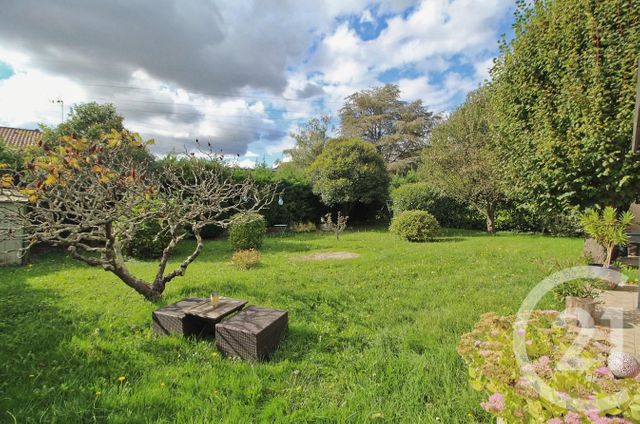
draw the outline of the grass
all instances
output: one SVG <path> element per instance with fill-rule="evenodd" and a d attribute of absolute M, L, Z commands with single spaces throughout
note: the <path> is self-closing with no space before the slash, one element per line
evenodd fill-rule
<path fill-rule="evenodd" d="M 252 270 L 238 271 L 229 262 L 232 251 L 225 241 L 208 242 L 202 256 L 188 270 L 186 276 L 170 283 L 162 305 L 190 296 L 206 296 L 212 289 L 229 296 L 247 299 L 251 303 L 289 310 L 290 333 L 269 363 L 249 363 L 220 357 L 210 342 L 153 335 L 150 326 L 150 313 L 161 305 L 146 302 L 109 273 L 83 266 L 60 253 L 36 254 L 28 267 L 1 269 L 0 282 L 0 422 L 111 422 L 115 423 L 292 422 L 423 422 L 458 423 L 491 422 L 479 406 L 482 397 L 468 386 L 465 366 L 455 351 L 460 335 L 470 330 L 481 314 L 492 310 L 504 314 L 514 313 L 530 288 L 555 269 L 580 262 L 581 240 L 527 235 L 500 234 L 492 237 L 472 232 L 450 232 L 440 242 L 420 244 L 407 243 L 381 230 L 346 232 L 337 243 L 331 234 L 307 234 L 266 239 L 260 266 Z M 333 250 L 360 253 L 360 258 L 340 261 L 297 261 L 290 258 L 312 252 Z M 131 262 L 132 270 L 151 277 L 154 267 L 152 262 Z"/>

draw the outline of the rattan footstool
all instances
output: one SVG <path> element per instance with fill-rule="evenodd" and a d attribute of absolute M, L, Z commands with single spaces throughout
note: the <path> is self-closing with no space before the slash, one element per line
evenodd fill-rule
<path fill-rule="evenodd" d="M 231 318 L 216 325 L 216 343 L 220 351 L 225 355 L 244 359 L 255 360 L 267 359 L 276 348 L 280 341 L 286 334 L 288 327 L 288 311 L 276 310 L 259 307 L 250 307 Z"/>
<path fill-rule="evenodd" d="M 190 308 L 199 305 L 203 300 L 199 298 L 188 298 L 180 301 L 157 310 L 152 313 L 153 325 L 153 329 L 156 333 L 165 335 L 169 334 L 190 335 L 198 334 L 201 330 L 202 324 L 192 317 L 186 314 L 185 311 Z"/>
<path fill-rule="evenodd" d="M 212 336 L 214 331 L 214 326 L 225 317 L 243 308 L 247 302 L 243 300 L 234 299 L 225 297 L 220 297 L 219 303 L 214 306 L 211 304 L 209 299 L 197 298 L 188 298 L 157 310 L 152 313 L 153 323 L 153 328 L 155 332 L 163 335 L 170 334 L 205 336 Z"/>

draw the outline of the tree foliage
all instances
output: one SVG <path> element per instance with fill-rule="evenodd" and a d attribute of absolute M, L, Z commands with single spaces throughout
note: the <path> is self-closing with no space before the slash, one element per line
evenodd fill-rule
<path fill-rule="evenodd" d="M 18 151 L 5 143 L 3 139 L 0 138 L 0 164 L 5 164 L 7 168 L 15 170 L 20 168 L 22 164 L 22 157 Z M 1 169 L 0 173 L 2 173 Z"/>
<path fill-rule="evenodd" d="M 483 87 L 469 94 L 465 103 L 444 122 L 433 130 L 431 137 L 431 146 L 423 150 L 422 163 L 418 171 L 419 177 L 430 185 L 445 192 L 449 196 L 473 206 L 486 218 L 488 232 L 495 232 L 495 214 L 498 204 L 504 197 L 501 181 L 501 167 L 494 149 L 494 134 L 490 125 L 493 113 L 491 108 L 489 87 Z"/>
<path fill-rule="evenodd" d="M 338 139 L 330 141 L 324 150 L 318 157 L 311 166 L 313 185 L 313 192 L 320 196 L 323 203 L 329 206 L 341 205 L 348 209 L 356 203 L 370 204 L 376 201 L 383 201 L 387 199 L 388 192 L 389 178 L 382 158 L 373 145 L 357 139 Z"/>
<path fill-rule="evenodd" d="M 496 124 L 501 134 L 497 146 L 502 157 L 512 194 L 522 201 L 533 202 L 538 209 L 549 212 L 602 204 L 625 207 L 636 198 L 640 190 L 640 164 L 630 151 L 636 84 L 636 68 L 640 50 L 640 9 L 636 0 L 541 0 L 533 2 L 519 1 L 515 27 L 515 38 L 502 46 L 503 55 L 494 67 Z"/>
<path fill-rule="evenodd" d="M 321 153 L 329 140 L 331 117 L 326 115 L 319 118 L 313 118 L 303 124 L 299 130 L 290 134 L 292 138 L 297 142 L 293 148 L 285 150 L 284 153 L 290 156 L 292 163 L 302 168 L 307 168 Z"/>
<path fill-rule="evenodd" d="M 79 138 L 82 137 L 92 139 L 97 139 L 110 132 L 111 130 L 120 131 L 124 128 L 123 124 L 124 118 L 118 114 L 114 105 L 110 104 L 101 104 L 94 102 L 75 104 L 71 109 L 66 120 L 56 127 L 52 128 L 45 127 L 45 131 L 44 138 L 50 141 L 56 140 L 60 137 L 66 135 L 73 135 Z"/>
<path fill-rule="evenodd" d="M 101 104 L 95 102 L 75 104 L 70 110 L 67 119 L 56 127 L 52 127 L 42 126 L 43 134 L 43 144 L 44 148 L 52 148 L 60 145 L 60 138 L 70 136 L 78 139 L 82 138 L 95 141 L 102 140 L 112 131 L 121 132 L 124 128 L 124 119 L 117 111 L 114 105 L 109 103 Z M 132 149 L 122 154 L 130 155 L 139 162 L 147 166 L 151 166 L 154 159 L 152 154 L 146 149 Z"/>
<path fill-rule="evenodd" d="M 146 150 L 147 143 L 137 135 L 124 130 L 120 132 L 113 130 L 107 135 L 98 139 L 64 136 L 59 139 L 60 146 L 45 149 L 42 155 L 28 159 L 22 172 L 18 172 L 15 181 L 2 179 L 3 188 L 13 192 L 17 191 L 28 198 L 29 207 L 23 210 L 5 209 L 5 217 L 10 221 L 23 223 L 27 246 L 44 241 L 66 247 L 73 258 L 113 273 L 126 284 L 148 299 L 158 298 L 171 280 L 184 274 L 187 268 L 201 253 L 203 246 L 201 231 L 207 225 L 228 226 L 231 213 L 247 210 L 259 210 L 273 200 L 273 188 L 259 187 L 250 180 L 236 182 L 222 174 L 218 167 L 210 167 L 207 160 L 189 157 L 190 166 L 172 166 L 171 162 L 159 169 L 151 170 L 143 166 L 129 153 L 137 149 Z M 123 257 L 123 247 L 132 240 L 140 226 L 152 219 L 157 225 L 157 238 L 168 236 L 153 280 L 147 281 L 132 274 Z M 169 261 L 178 243 L 193 233 L 196 241 L 194 250 L 172 270 L 168 270 Z M 18 236 L 9 229 L 0 229 L 0 238 L 11 239 Z"/>
<path fill-rule="evenodd" d="M 344 105 L 340 110 L 341 136 L 347 138 L 359 138 L 374 145 L 383 157 L 386 164 L 392 169 L 406 169 L 414 163 L 419 155 L 420 149 L 427 145 L 429 132 L 437 121 L 437 117 L 426 109 L 420 99 L 409 103 L 400 100 L 400 91 L 398 86 L 393 84 L 387 85 L 357 92 L 347 97 Z"/>

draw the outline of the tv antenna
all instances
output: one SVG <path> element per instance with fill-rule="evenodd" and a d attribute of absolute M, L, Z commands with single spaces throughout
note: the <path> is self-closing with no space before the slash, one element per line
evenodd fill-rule
<path fill-rule="evenodd" d="M 61 122 L 65 121 L 64 120 L 64 101 L 60 98 L 59 98 L 55 100 L 51 100 L 51 104 L 52 103 L 60 104 L 61 110 Z"/>

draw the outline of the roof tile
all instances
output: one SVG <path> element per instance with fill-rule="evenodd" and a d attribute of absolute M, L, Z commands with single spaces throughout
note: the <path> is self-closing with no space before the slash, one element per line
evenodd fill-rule
<path fill-rule="evenodd" d="M 33 130 L 16 128 L 4 127 L 0 126 L 0 140 L 4 141 L 7 145 L 20 148 L 24 148 L 37 145 L 42 138 L 42 132 L 39 130 Z"/>

